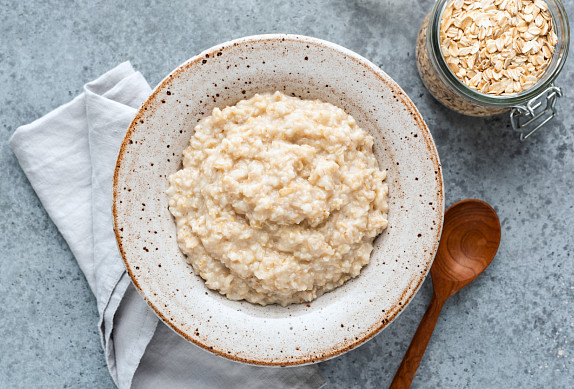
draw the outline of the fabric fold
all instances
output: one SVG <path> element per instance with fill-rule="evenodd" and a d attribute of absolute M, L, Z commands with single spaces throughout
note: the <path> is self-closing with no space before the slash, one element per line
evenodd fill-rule
<path fill-rule="evenodd" d="M 88 124 L 86 120 L 85 96 L 83 94 L 30 124 L 19 127 L 12 136 L 9 143 L 44 208 L 68 244 L 88 282 L 93 294 L 96 291 L 93 252 L 91 166 L 88 139 Z"/>

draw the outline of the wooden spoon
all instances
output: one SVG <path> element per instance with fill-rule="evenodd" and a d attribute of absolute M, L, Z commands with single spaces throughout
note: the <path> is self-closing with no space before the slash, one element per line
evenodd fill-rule
<path fill-rule="evenodd" d="M 479 200 L 468 199 L 456 203 L 446 210 L 442 235 L 434 262 L 431 268 L 431 274 L 433 286 L 433 296 L 429 306 L 415 334 L 391 384 L 390 389 L 408 388 L 412 382 L 435 326 L 442 308 L 447 299 L 479 276 L 488 266 L 492 261 L 498 249 L 501 238 L 501 228 L 497 213 L 486 203 Z"/>

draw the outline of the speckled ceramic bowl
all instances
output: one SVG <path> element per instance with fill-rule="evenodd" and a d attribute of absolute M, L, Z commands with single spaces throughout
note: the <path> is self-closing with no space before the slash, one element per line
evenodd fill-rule
<path fill-rule="evenodd" d="M 415 106 L 396 83 L 376 66 L 355 53 L 329 42 L 307 37 L 290 35 L 263 35 L 239 39 L 212 48 L 187 61 L 162 81 L 142 107 L 131 125 L 121 148 L 114 179 L 114 204 L 115 230 L 119 248 L 134 284 L 160 318 L 179 334 L 195 344 L 226 358 L 253 364 L 281 366 L 310 363 L 336 356 L 365 342 L 387 326 L 412 299 L 430 269 L 441 233 L 444 207 L 443 183 L 438 155 L 430 133 Z M 324 100 L 342 108 L 356 119 L 360 126 L 375 137 L 374 152 L 382 169 L 387 169 L 390 192 L 389 227 L 376 240 L 370 263 L 358 277 L 309 304 L 292 305 L 286 308 L 274 305 L 264 307 L 244 302 L 231 301 L 214 291 L 209 290 L 186 262 L 176 243 L 176 230 L 165 192 L 168 186 L 168 176 L 180 168 L 183 151 L 187 146 L 195 125 L 215 107 L 225 107 L 259 92 L 272 92 L 277 90 L 303 98 Z"/>

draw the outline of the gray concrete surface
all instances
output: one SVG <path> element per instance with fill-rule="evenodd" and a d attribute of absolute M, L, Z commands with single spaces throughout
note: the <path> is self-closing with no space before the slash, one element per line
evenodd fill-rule
<path fill-rule="evenodd" d="M 448 111 L 431 98 L 418 77 L 414 59 L 415 36 L 423 18 L 433 4 L 431 0 L 216 1 L 4 1 L 0 1 L 0 269 L 0 387 L 83 387 L 112 388 L 96 331 L 97 314 L 94 299 L 83 276 L 67 246 L 47 216 L 6 142 L 19 125 L 32 121 L 79 94 L 84 83 L 127 59 L 154 85 L 180 63 L 207 47 L 233 38 L 260 33 L 283 32 L 309 35 L 333 41 L 361 54 L 381 67 L 402 86 L 423 114 L 436 141 L 444 169 L 447 204 L 469 197 L 484 199 L 496 208 L 503 224 L 503 239 L 498 255 L 486 273 L 446 304 L 412 387 L 418 388 L 574 388 L 574 130 L 572 58 L 568 62 L 557 82 L 564 87 L 566 97 L 559 101 L 560 115 L 550 128 L 527 143 L 519 143 L 505 115 L 486 119 L 467 118 Z M 338 358 L 319 364 L 329 388 L 388 387 L 430 298 L 432 286 L 429 278 L 408 308 L 391 326 L 365 345 Z M 564 1 L 568 12 L 574 16 L 574 0 Z"/>

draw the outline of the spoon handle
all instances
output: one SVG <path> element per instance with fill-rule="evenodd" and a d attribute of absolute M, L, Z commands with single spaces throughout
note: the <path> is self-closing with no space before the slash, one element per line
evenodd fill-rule
<path fill-rule="evenodd" d="M 422 319 L 405 355 L 396 373 L 389 389 L 405 389 L 409 388 L 418 368 L 434 329 L 444 303 L 444 301 L 440 300 L 434 294 L 425 314 Z"/>

